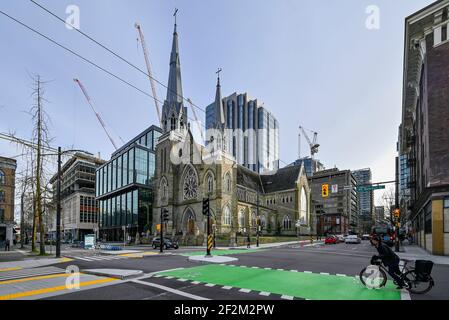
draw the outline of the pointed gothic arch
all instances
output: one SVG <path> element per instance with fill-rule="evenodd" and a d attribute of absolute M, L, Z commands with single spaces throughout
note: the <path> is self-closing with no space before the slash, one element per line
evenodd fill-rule
<path fill-rule="evenodd" d="M 181 184 L 182 196 L 181 195 L 182 200 L 190 200 L 197 199 L 199 194 L 198 189 L 199 191 L 199 183 L 198 174 L 195 168 L 190 164 L 189 164 L 184 168 L 181 180 Z"/>

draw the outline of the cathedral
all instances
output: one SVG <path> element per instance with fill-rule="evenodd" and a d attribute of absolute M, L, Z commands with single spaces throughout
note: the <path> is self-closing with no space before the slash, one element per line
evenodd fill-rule
<path fill-rule="evenodd" d="M 216 238 L 222 243 L 235 245 L 236 237 L 250 235 L 254 237 L 258 231 L 260 235 L 278 235 L 291 236 L 313 234 L 314 228 L 311 217 L 311 193 L 303 166 L 290 166 L 271 172 L 259 174 L 237 164 L 234 158 L 228 152 L 227 143 L 228 139 L 224 124 L 225 112 L 221 95 L 220 75 L 218 75 L 215 98 L 215 115 L 214 126 L 207 133 L 207 147 L 195 142 L 191 132 L 183 97 L 177 28 L 175 23 L 172 46 L 167 94 L 162 111 L 162 133 L 156 147 L 156 164 L 154 186 L 153 217 L 153 231 L 161 221 L 161 209 L 167 209 L 169 214 L 169 221 L 164 223 L 164 233 L 178 239 L 184 245 L 201 245 L 205 243 L 207 228 L 207 217 L 202 214 L 202 200 L 209 197 L 211 218 L 210 227 Z"/>

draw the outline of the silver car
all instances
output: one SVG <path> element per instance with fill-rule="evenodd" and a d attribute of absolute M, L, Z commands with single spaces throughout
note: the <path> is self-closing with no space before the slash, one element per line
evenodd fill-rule
<path fill-rule="evenodd" d="M 345 242 L 346 243 L 352 243 L 359 244 L 361 243 L 361 239 L 356 235 L 350 235 L 346 237 Z"/>

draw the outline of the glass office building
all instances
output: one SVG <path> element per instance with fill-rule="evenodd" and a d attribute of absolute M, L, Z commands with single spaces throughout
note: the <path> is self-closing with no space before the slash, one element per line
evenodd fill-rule
<path fill-rule="evenodd" d="M 156 126 L 152 126 L 143 132 L 112 154 L 111 159 L 96 170 L 96 197 L 99 202 L 100 218 L 100 238 L 105 241 L 123 241 L 125 234 L 133 240 L 137 233 L 145 232 L 152 226 L 152 211 L 153 187 L 152 183 L 155 172 L 155 150 L 158 139 L 161 134 L 161 129 Z"/>
<path fill-rule="evenodd" d="M 267 171 L 277 170 L 279 167 L 279 123 L 272 114 L 259 103 L 257 99 L 250 99 L 247 93 L 239 94 L 235 93 L 222 99 L 224 107 L 225 121 L 225 126 L 228 131 L 227 152 L 235 158 L 237 163 L 253 171 L 261 173 Z M 217 117 L 214 102 L 209 105 L 206 109 L 206 130 L 213 129 Z"/>

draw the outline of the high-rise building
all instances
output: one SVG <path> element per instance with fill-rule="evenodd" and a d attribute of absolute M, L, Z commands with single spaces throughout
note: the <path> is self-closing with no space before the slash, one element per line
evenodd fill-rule
<path fill-rule="evenodd" d="M 14 224 L 14 206 L 15 184 L 15 173 L 17 165 L 15 159 L 0 157 L 0 246 L 4 246 L 6 240 L 8 239 L 11 247 L 13 244 L 14 230 L 13 232 Z"/>
<path fill-rule="evenodd" d="M 360 232 L 365 233 L 369 233 L 372 227 L 373 223 L 374 199 L 374 191 L 358 191 L 358 204 L 359 224 Z M 364 169 L 356 170 L 352 172 L 352 173 L 357 181 L 357 186 L 372 185 L 372 174 L 369 168 Z"/>
<path fill-rule="evenodd" d="M 158 139 L 161 134 L 161 129 L 155 126 L 151 126 L 113 153 L 110 160 L 97 169 L 96 197 L 99 202 L 100 216 L 100 237 L 107 241 L 122 241 L 129 236 L 132 239 L 143 232 L 150 231 L 152 221 L 153 181 L 155 169 L 155 148 Z"/>
<path fill-rule="evenodd" d="M 238 94 L 235 93 L 222 99 L 222 109 L 217 109 L 215 102 L 210 104 L 206 109 L 206 128 L 207 132 L 216 128 L 216 125 L 224 118 L 226 133 L 226 151 L 236 159 L 237 163 L 251 170 L 259 173 L 269 171 L 277 170 L 279 167 L 279 124 L 275 117 L 267 110 L 259 100 L 250 98 L 247 93 Z"/>
<path fill-rule="evenodd" d="M 315 173 L 313 176 L 308 178 L 312 194 L 312 210 L 315 214 L 317 219 L 317 233 L 323 235 L 329 233 L 333 234 L 358 233 L 357 194 L 356 190 L 357 182 L 350 170 L 340 170 L 334 168 Z M 326 185 L 328 189 L 328 195 L 323 195 L 323 189 Z"/>
<path fill-rule="evenodd" d="M 403 188 L 404 192 L 409 189 L 410 196 L 401 192 L 399 201 L 402 212 L 401 218 L 402 224 L 412 231 L 416 243 L 431 253 L 438 255 L 449 255 L 449 129 L 448 105 L 449 71 L 449 0 L 443 0 L 435 2 L 410 16 L 405 19 L 405 35 L 402 113 L 402 121 L 399 134 L 398 149 L 400 166 L 407 188 Z"/>
<path fill-rule="evenodd" d="M 84 235 L 91 234 L 98 229 L 98 204 L 95 198 L 95 189 L 96 179 L 95 170 L 106 161 L 81 153 L 77 153 L 61 167 L 61 172 L 62 176 L 61 183 L 61 227 L 62 239 L 69 240 L 84 240 Z M 54 191 L 57 187 L 57 173 L 50 180 Z M 56 223 L 51 223 L 49 232 L 56 236 Z M 51 218 L 55 218 L 55 213 L 52 209 Z"/>
<path fill-rule="evenodd" d="M 307 177 L 312 177 L 314 173 L 321 171 L 325 169 L 324 165 L 318 160 L 317 159 L 313 159 L 310 157 L 306 157 L 298 159 L 288 166 L 299 166 L 304 165 Z"/>
<path fill-rule="evenodd" d="M 386 222 L 385 211 L 385 207 L 383 206 L 375 206 L 374 213 L 374 224 L 377 225 L 382 224 Z"/>

